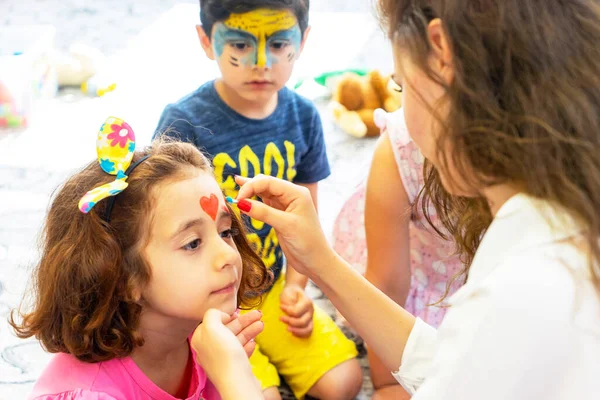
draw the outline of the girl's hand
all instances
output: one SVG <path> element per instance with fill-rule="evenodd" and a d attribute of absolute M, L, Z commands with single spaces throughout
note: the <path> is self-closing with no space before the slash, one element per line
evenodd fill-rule
<path fill-rule="evenodd" d="M 236 181 L 241 187 L 238 196 L 238 208 L 243 212 L 253 218 L 271 225 L 275 230 L 280 244 L 290 265 L 300 273 L 309 277 L 319 276 L 319 267 L 328 265 L 336 256 L 329 244 L 321 228 L 313 202 L 308 189 L 270 176 L 258 175 L 252 179 L 236 177 Z M 249 199 L 254 196 L 261 197 L 263 203 Z"/>
<path fill-rule="evenodd" d="M 205 314 L 202 322 L 196 329 L 192 337 L 191 344 L 197 355 L 197 362 L 202 366 L 210 380 L 214 383 L 219 391 L 231 381 L 239 380 L 253 381 L 248 357 L 254 349 L 255 345 L 252 341 L 256 335 L 261 332 L 264 326 L 260 320 L 261 313 L 256 311 L 240 316 L 235 315 L 231 316 L 216 309 L 209 309 Z"/>
<path fill-rule="evenodd" d="M 258 334 L 261 333 L 264 328 L 264 324 L 261 320 L 262 314 L 259 310 L 254 310 L 241 315 L 237 312 L 233 315 L 231 321 L 226 325 L 238 339 L 240 343 L 244 348 L 247 354 L 248 358 L 253 354 L 256 346 L 255 339 Z"/>

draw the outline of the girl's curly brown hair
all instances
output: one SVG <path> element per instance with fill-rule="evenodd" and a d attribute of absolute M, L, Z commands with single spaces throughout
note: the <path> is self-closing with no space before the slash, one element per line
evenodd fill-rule
<path fill-rule="evenodd" d="M 450 104 L 449 116 L 438 119 L 443 127 L 438 139 L 438 149 L 452 148 L 452 154 L 438 153 L 441 169 L 446 168 L 451 160 L 469 187 L 480 188 L 496 184 L 511 183 L 528 195 L 558 204 L 587 227 L 586 236 L 591 255 L 590 264 L 593 278 L 600 289 L 600 242 L 600 111 L 600 4 L 596 1 L 524 0 L 380 0 L 378 4 L 382 22 L 395 46 L 406 53 L 414 64 L 445 89 L 444 101 Z M 429 166 L 425 170 L 426 183 L 423 193 L 424 201 L 433 204 L 445 227 L 452 235 L 465 259 L 470 263 L 482 236 L 492 220 L 491 212 L 483 198 L 469 199 L 451 196 L 443 189 L 438 172 Z M 431 49 L 427 30 L 429 22 L 439 17 L 451 48 L 454 79 L 447 84 L 432 71 L 427 62 Z M 434 115 L 436 104 L 429 105 Z"/>
<path fill-rule="evenodd" d="M 30 312 L 17 311 L 22 321 L 17 323 L 14 310 L 8 320 L 20 338 L 37 337 L 47 351 L 68 353 L 85 362 L 97 362 L 130 355 L 135 347 L 143 344 L 143 338 L 137 331 L 142 309 L 135 294 L 150 281 L 150 267 L 141 254 L 148 240 L 149 221 L 153 204 L 151 193 L 161 184 L 187 178 L 195 170 L 213 172 L 209 160 L 193 145 L 158 138 L 149 148 L 135 153 L 132 164 L 144 156 L 149 155 L 129 176 L 127 189 L 117 196 L 109 223 L 104 220 L 108 200 L 101 201 L 87 215 L 78 211 L 78 202 L 87 191 L 115 179 L 99 168 L 97 160 L 92 162 L 69 179 L 58 191 L 49 209 L 42 235 L 42 254 L 33 276 L 34 305 Z M 233 212 L 232 230 L 241 232 L 233 237 L 243 262 L 242 280 L 238 294 L 238 305 L 251 306 L 260 300 L 255 294 L 263 292 L 271 280 L 271 275 L 246 239 L 243 226 Z"/>

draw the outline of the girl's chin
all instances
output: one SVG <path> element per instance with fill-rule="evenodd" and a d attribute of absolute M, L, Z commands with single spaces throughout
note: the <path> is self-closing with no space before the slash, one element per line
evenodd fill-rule
<path fill-rule="evenodd" d="M 221 307 L 219 307 L 220 311 L 229 315 L 233 315 L 238 309 L 237 300 L 237 298 L 230 303 L 225 304 Z"/>

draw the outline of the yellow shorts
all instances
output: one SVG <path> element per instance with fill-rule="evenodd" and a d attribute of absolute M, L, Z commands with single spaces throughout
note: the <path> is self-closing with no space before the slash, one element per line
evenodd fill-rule
<path fill-rule="evenodd" d="M 269 292 L 263 296 L 263 303 L 257 308 L 262 311 L 265 325 L 264 331 L 256 338 L 256 349 L 250 359 L 253 372 L 261 384 L 263 389 L 280 385 L 279 373 L 284 377 L 297 399 L 303 399 L 309 390 L 325 373 L 344 362 L 355 358 L 358 354 L 354 343 L 346 337 L 328 315 L 321 309 L 315 306 L 313 321 L 313 332 L 309 338 L 299 338 L 292 335 L 287 329 L 287 325 L 280 321 L 280 316 L 285 315 L 280 308 L 280 295 L 285 284 L 285 276 L 283 272 L 280 277 Z"/>

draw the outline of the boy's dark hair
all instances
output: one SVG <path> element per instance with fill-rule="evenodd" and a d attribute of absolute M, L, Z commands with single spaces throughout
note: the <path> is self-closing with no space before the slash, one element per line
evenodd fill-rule
<path fill-rule="evenodd" d="M 207 35 L 212 38 L 212 28 L 215 23 L 226 20 L 233 13 L 237 14 L 249 12 L 260 8 L 264 8 L 281 10 L 283 9 L 290 10 L 297 18 L 302 36 L 308 27 L 308 13 L 310 0 L 200 0 L 200 17 L 202 26 Z"/>
<path fill-rule="evenodd" d="M 35 268 L 33 286 L 35 294 L 33 309 L 26 312 L 11 313 L 9 321 L 20 338 L 36 337 L 47 351 L 68 353 L 85 362 L 98 362 L 130 355 L 134 348 L 143 345 L 144 340 L 138 329 L 142 308 L 137 293 L 150 281 L 151 267 L 142 252 L 147 243 L 154 199 L 152 194 L 163 184 L 187 178 L 198 171 L 212 172 L 209 160 L 193 145 L 162 138 L 156 140 L 151 147 L 135 153 L 132 163 L 148 155 L 148 159 L 139 165 L 127 181 L 129 185 L 119 196 L 112 211 L 110 225 L 103 219 L 108 201 L 99 202 L 87 215 L 79 212 L 77 206 L 79 200 L 88 190 L 115 180 L 99 167 L 97 159 L 66 181 L 54 197 L 45 222 L 41 259 Z M 233 239 L 242 258 L 242 276 L 237 303 L 246 307 L 255 306 L 260 300 L 255 293 L 263 293 L 271 280 L 271 275 L 246 238 L 243 225 L 231 210 L 233 230 L 240 232 Z M 23 319 L 19 323 L 15 318 L 19 316 Z"/>

